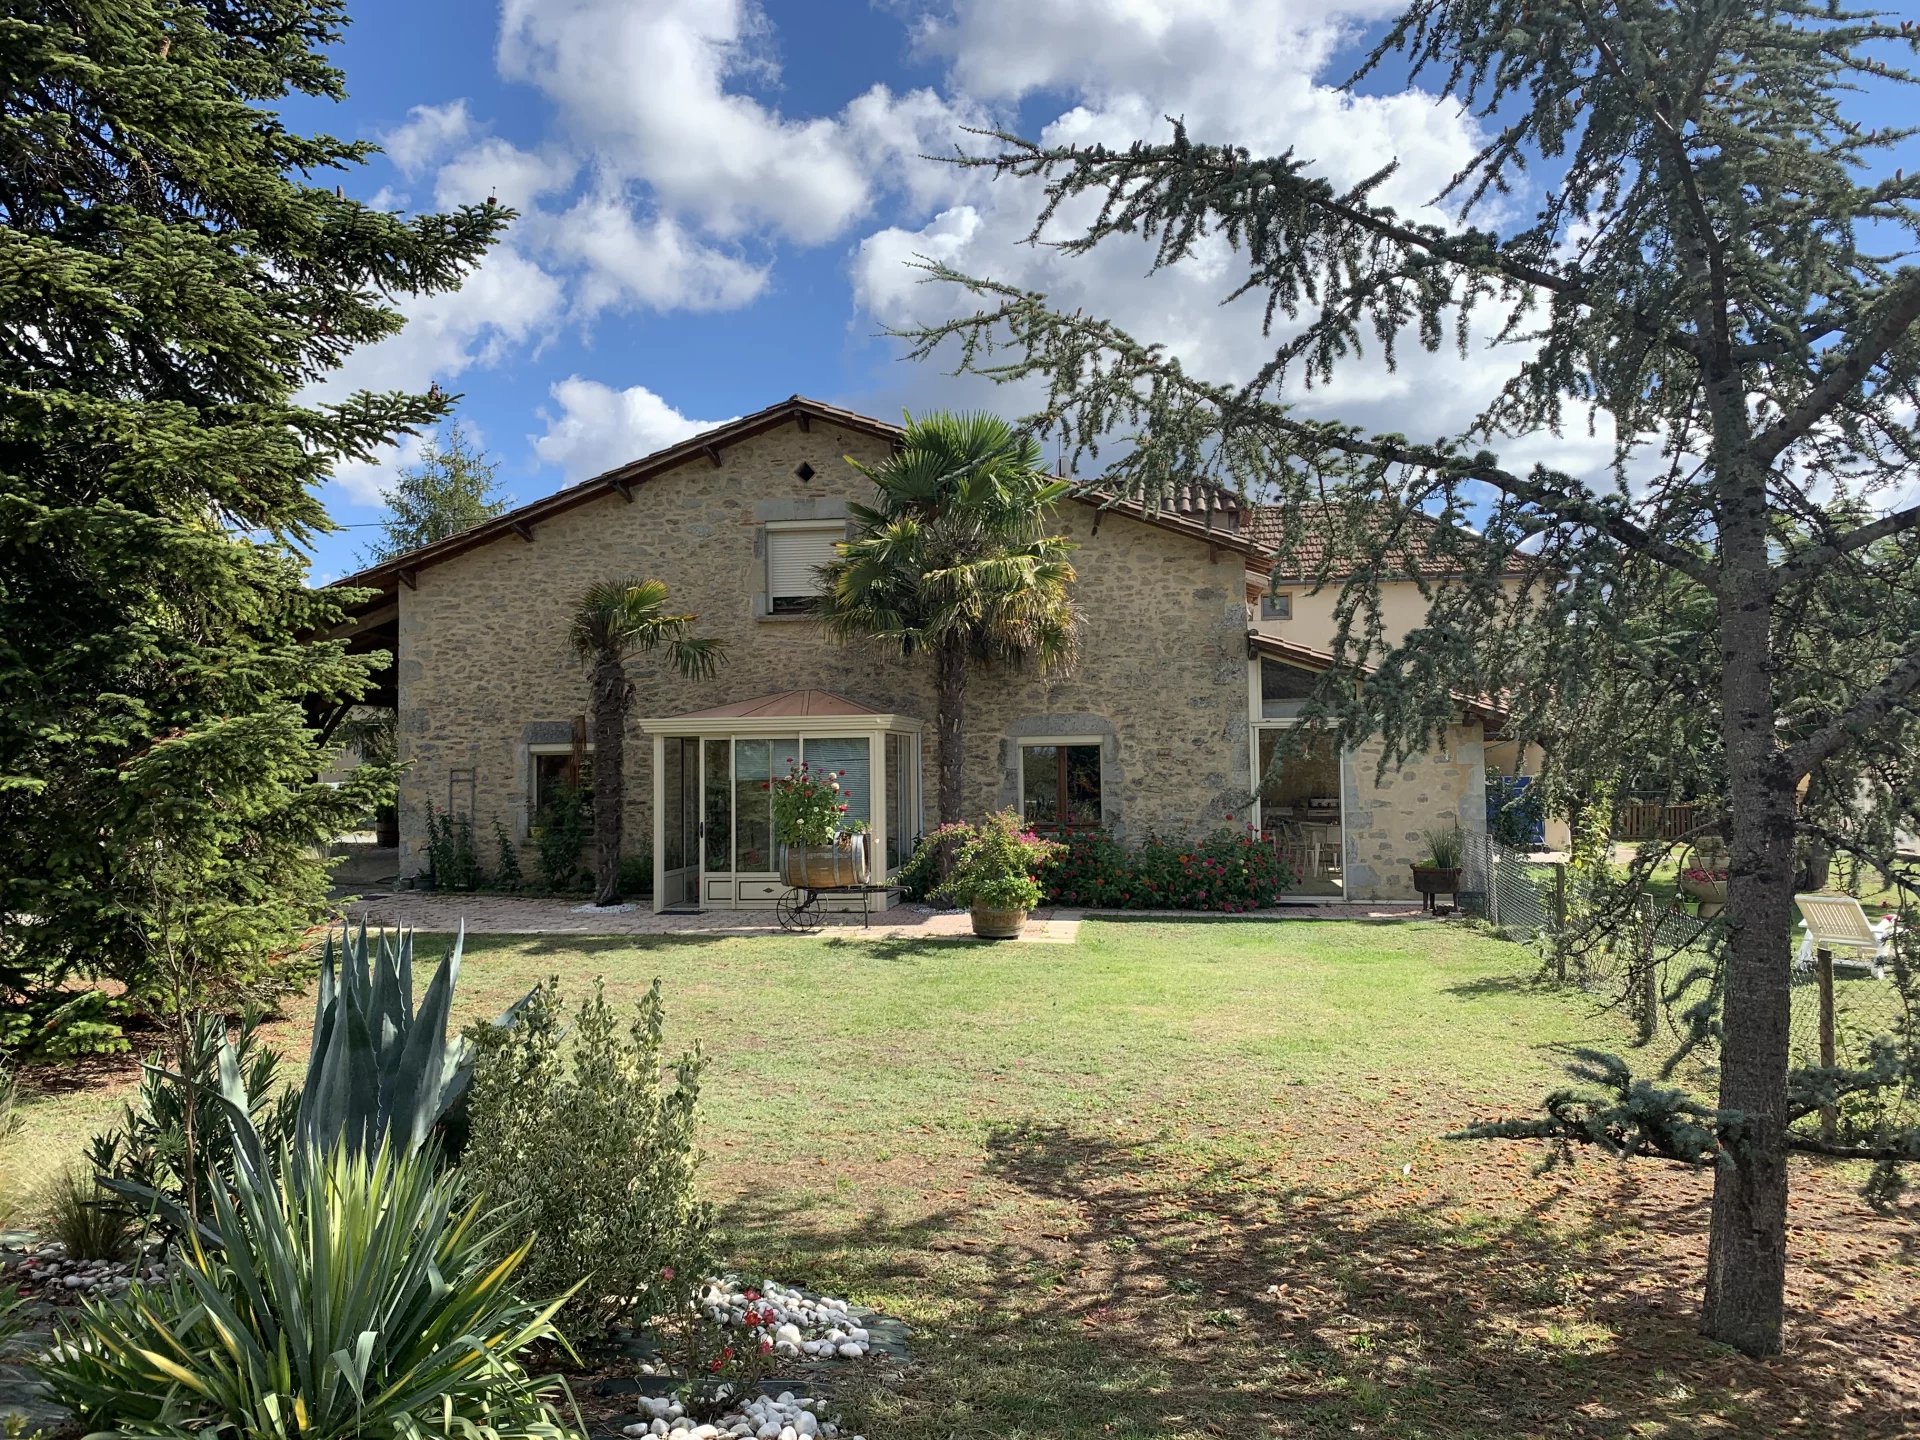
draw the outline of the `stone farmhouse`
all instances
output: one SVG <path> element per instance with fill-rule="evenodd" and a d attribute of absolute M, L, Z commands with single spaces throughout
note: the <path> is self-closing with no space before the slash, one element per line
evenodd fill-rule
<path fill-rule="evenodd" d="M 675 609 L 698 613 L 697 633 L 724 638 L 731 656 L 712 679 L 692 683 L 638 655 L 626 791 L 628 845 L 652 849 L 655 907 L 769 907 L 782 889 L 764 781 L 798 758 L 847 770 L 854 812 L 869 823 L 875 884 L 909 856 L 917 837 L 937 824 L 931 667 L 885 649 L 835 644 L 810 616 L 819 565 L 846 534 L 846 506 L 869 488 L 845 457 L 876 464 L 900 438 L 898 426 L 796 396 L 337 582 L 379 592 L 345 629 L 355 647 L 395 656 L 382 699 L 398 708 L 401 875 L 423 869 L 429 806 L 470 817 L 483 844 L 497 818 L 516 842 L 526 841 L 553 786 L 592 760 L 586 740 L 587 674 L 565 643 L 571 609 L 590 582 L 631 576 L 666 581 Z M 1088 621 L 1072 673 L 977 672 L 967 694 L 966 816 L 1011 806 L 1042 830 L 1101 826 L 1121 837 L 1191 835 L 1248 823 L 1289 853 L 1302 899 L 1405 899 L 1427 827 L 1485 830 L 1485 770 L 1500 711 L 1466 701 L 1442 744 L 1377 778 L 1377 749 L 1339 753 L 1322 737 L 1261 781 L 1318 672 L 1330 665 L 1331 597 L 1271 581 L 1270 515 L 1198 489 L 1153 512 L 1091 498 L 1062 506 L 1060 529 L 1078 543 L 1076 597 Z M 1411 581 L 1386 586 L 1398 627 L 1418 622 L 1420 592 Z"/>

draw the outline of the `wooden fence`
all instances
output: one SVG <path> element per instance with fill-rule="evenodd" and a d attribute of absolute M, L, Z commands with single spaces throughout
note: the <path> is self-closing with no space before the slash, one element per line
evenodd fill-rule
<path fill-rule="evenodd" d="M 1656 839 L 1673 840 L 1680 839 L 1692 831 L 1697 823 L 1698 808 L 1694 803 L 1666 804 L 1658 802 L 1629 801 L 1617 811 L 1613 838 L 1620 841 L 1638 841 Z"/>

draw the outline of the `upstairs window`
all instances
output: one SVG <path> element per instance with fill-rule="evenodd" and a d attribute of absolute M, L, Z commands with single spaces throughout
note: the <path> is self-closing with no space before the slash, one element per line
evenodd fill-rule
<path fill-rule="evenodd" d="M 847 537 L 844 521 L 827 523 L 769 524 L 766 534 L 768 614 L 805 614 L 815 609 L 824 587 L 818 570 L 838 557 L 834 547 Z"/>
<path fill-rule="evenodd" d="M 1102 787 L 1101 744 L 1097 739 L 1027 742 L 1020 745 L 1021 815 L 1028 828 L 1046 831 L 1072 831 L 1098 828 L 1102 822 Z"/>
<path fill-rule="evenodd" d="M 1260 615 L 1263 620 L 1287 621 L 1292 619 L 1292 597 L 1290 593 L 1269 593 L 1261 597 L 1260 606 Z"/>

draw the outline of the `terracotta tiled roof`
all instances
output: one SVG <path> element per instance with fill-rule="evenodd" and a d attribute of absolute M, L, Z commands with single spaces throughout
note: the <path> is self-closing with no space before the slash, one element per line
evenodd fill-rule
<path fill-rule="evenodd" d="M 832 692 L 816 689 L 801 689 L 778 693 L 673 717 L 680 720 L 761 717 L 838 717 L 871 716 L 885 713 Z"/>
<path fill-rule="evenodd" d="M 1248 529 L 1250 538 L 1266 551 L 1277 553 L 1289 537 L 1293 545 L 1280 578 L 1307 579 L 1317 577 L 1330 560 L 1329 578 L 1339 579 L 1352 572 L 1349 558 L 1331 555 L 1332 547 L 1345 519 L 1332 508 L 1264 505 L 1253 508 Z M 1431 541 L 1446 523 L 1435 517 L 1417 512 L 1409 515 L 1388 557 L 1394 574 L 1434 577 L 1458 573 L 1458 561 Z M 1385 535 L 1395 513 L 1384 504 L 1377 507 L 1367 523 L 1376 534 Z M 1509 557 L 1509 570 L 1518 571 L 1526 558 L 1516 553 Z M 1290 519 L 1296 532 L 1287 536 Z"/>

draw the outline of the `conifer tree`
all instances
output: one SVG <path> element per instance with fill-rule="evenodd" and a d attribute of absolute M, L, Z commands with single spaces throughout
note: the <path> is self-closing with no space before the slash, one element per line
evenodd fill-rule
<path fill-rule="evenodd" d="M 401 470 L 393 487 L 381 492 L 390 514 L 382 521 L 383 538 L 368 550 L 366 561 L 371 564 L 451 536 L 504 513 L 509 503 L 496 482 L 498 464 L 472 443 L 459 422 L 448 425 L 443 436 L 428 436 L 418 461 Z"/>
<path fill-rule="evenodd" d="M 0 769 L 0 1044 L 113 1045 L 110 1024 L 79 1024 L 71 1001 L 49 1034 L 48 997 L 74 977 L 120 979 L 137 1006 L 171 973 L 167 1006 L 191 1006 L 272 969 L 321 910 L 327 874 L 323 843 L 365 809 L 383 781 L 376 770 L 337 790 L 317 783 L 324 759 L 308 719 L 366 692 L 373 661 L 320 638 L 354 596 L 308 589 L 300 547 L 329 524 L 313 492 L 339 461 L 369 458 L 403 432 L 436 422 L 450 401 L 440 396 L 361 392 L 327 405 L 300 398 L 357 347 L 396 333 L 403 321 L 389 298 L 456 287 L 511 215 L 490 205 L 405 219 L 341 197 L 332 175 L 363 162 L 371 146 L 290 131 L 276 112 L 282 101 L 341 98 L 343 78 L 326 56 L 346 22 L 340 0 L 127 0 L 57 4 L 22 0 L 0 31 Z"/>
<path fill-rule="evenodd" d="M 1330 699 L 1346 736 L 1383 731 L 1391 759 L 1423 747 L 1454 714 L 1448 687 L 1505 693 L 1521 736 L 1575 735 L 1555 752 L 1566 789 L 1598 795 L 1651 756 L 1719 780 L 1731 873 L 1726 939 L 1717 976 L 1720 1094 L 1706 1106 L 1630 1079 L 1594 1109 L 1557 1111 L 1539 1130 L 1715 1164 L 1704 1331 L 1753 1354 L 1782 1346 L 1789 1146 L 1819 1146 L 1792 1127 L 1819 1095 L 1899 1086 L 1914 1077 L 1913 1035 L 1849 1075 L 1790 1071 L 1790 951 L 1796 842 L 1823 822 L 1795 801 L 1810 773 L 1888 776 L 1883 798 L 1846 839 L 1891 863 L 1893 827 L 1920 812 L 1903 757 L 1913 752 L 1920 673 L 1919 506 L 1906 503 L 1920 460 L 1914 405 L 1920 385 L 1920 179 L 1893 169 L 1887 151 L 1911 132 L 1873 129 L 1856 110 L 1863 87 L 1904 94 L 1920 27 L 1820 1 L 1417 0 L 1386 35 L 1353 85 L 1384 65 L 1406 63 L 1480 118 L 1484 145 L 1439 198 L 1456 218 L 1446 225 L 1400 215 L 1378 199 L 1391 167 L 1343 191 L 1317 173 L 1311 156 L 1200 142 L 1176 124 L 1171 142 L 1044 147 L 1007 133 L 959 163 L 1042 182 L 1045 201 L 1035 232 L 1075 253 L 1144 240 L 1161 268 L 1225 241 L 1244 267 L 1234 293 L 1264 307 L 1273 356 L 1255 376 L 1209 379 L 1099 317 L 1053 309 L 1043 296 L 930 262 L 927 269 L 982 301 L 977 312 L 914 333 L 912 350 L 1045 390 L 1033 427 L 1079 448 L 1116 447 L 1106 483 L 1151 498 L 1196 477 L 1229 483 L 1289 507 L 1282 568 L 1302 533 L 1334 536 L 1319 576 L 1340 588 L 1341 659 L 1360 659 L 1381 637 L 1377 588 L 1406 515 L 1428 511 L 1459 574 L 1367 682 Z M 1513 376 L 1463 432 L 1409 437 L 1297 414 L 1284 387 L 1343 379 L 1356 355 L 1479 341 L 1507 346 Z M 1617 437 L 1611 470 L 1583 475 L 1509 459 L 1512 440 L 1595 418 Z M 1827 1148 L 1891 1163 L 1920 1154 L 1909 1129 Z M 1516 546 L 1537 557 L 1531 583 L 1513 595 L 1505 575 Z"/>

